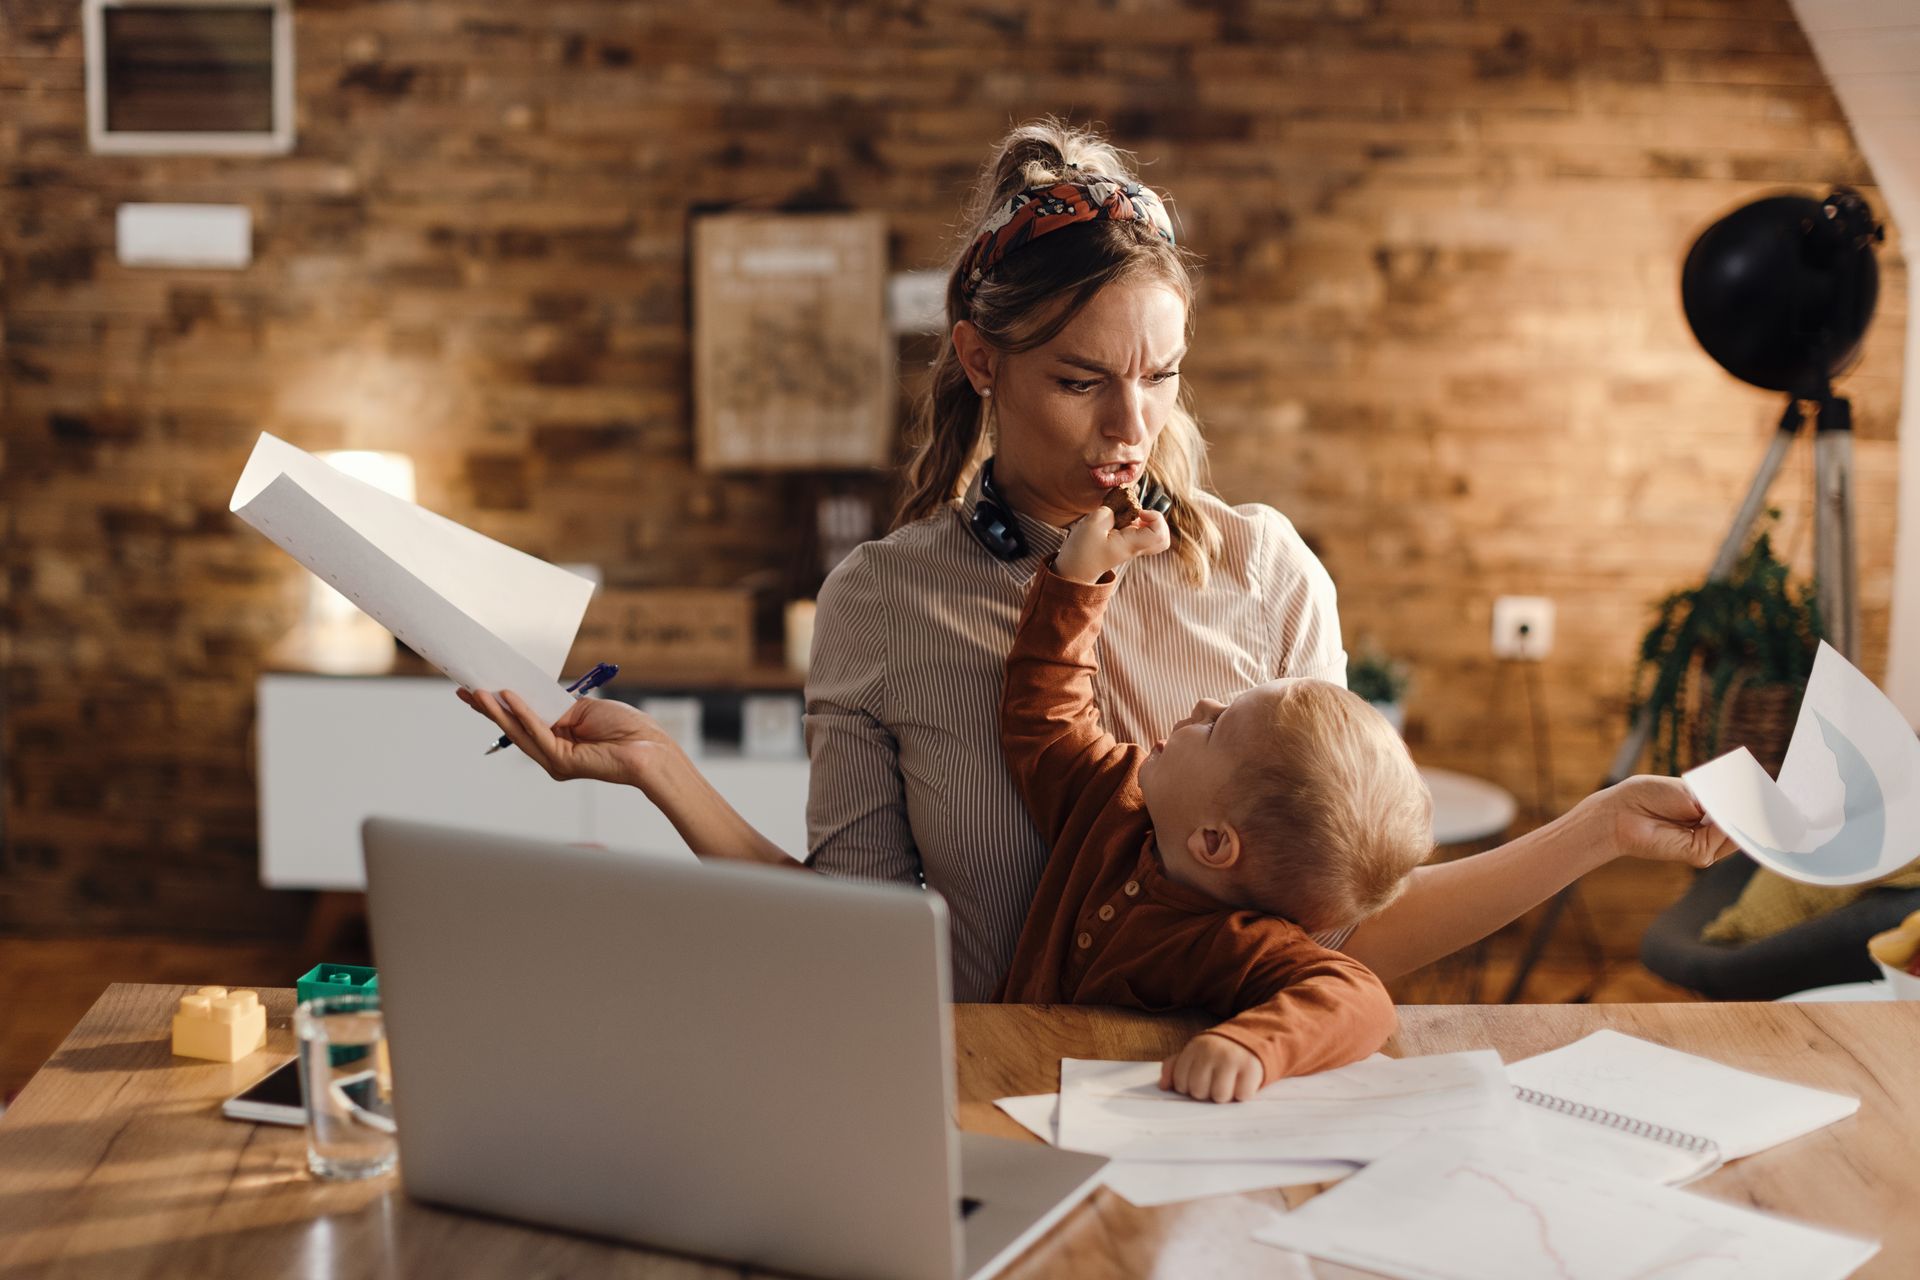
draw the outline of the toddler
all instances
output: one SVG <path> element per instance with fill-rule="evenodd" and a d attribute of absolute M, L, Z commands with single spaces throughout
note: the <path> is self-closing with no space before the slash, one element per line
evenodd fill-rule
<path fill-rule="evenodd" d="M 1308 933 L 1348 927 L 1388 905 L 1432 848 L 1430 798 L 1398 735 L 1372 707 L 1340 686 L 1318 680 L 1280 680 L 1248 690 L 1228 704 L 1204 700 L 1151 749 L 1118 742 L 1101 727 L 1092 699 L 1096 644 L 1105 607 L 1125 562 L 1169 547 L 1165 517 L 1148 509 L 1123 529 L 1104 506 L 1076 523 L 1052 565 L 1036 574 L 1008 660 L 1000 717 L 1006 760 L 1051 853 L 998 997 L 1009 1002 L 1120 1005 L 1155 1011 L 1200 1007 L 1224 1019 L 1162 1063 L 1161 1087 L 1213 1102 L 1245 1100 L 1271 1080 L 1343 1066 L 1375 1052 L 1396 1027 L 1393 1003 L 1378 978 L 1360 962 L 1314 943 Z"/>

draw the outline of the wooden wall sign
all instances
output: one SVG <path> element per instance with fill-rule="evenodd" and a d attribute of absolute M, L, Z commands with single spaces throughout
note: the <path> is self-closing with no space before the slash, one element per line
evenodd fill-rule
<path fill-rule="evenodd" d="M 885 319 L 886 220 L 875 213 L 826 214 L 725 214 L 698 219 L 693 228 L 695 434 L 697 462 L 704 469 L 853 469 L 885 465 L 891 458 L 895 408 L 894 343 Z"/>

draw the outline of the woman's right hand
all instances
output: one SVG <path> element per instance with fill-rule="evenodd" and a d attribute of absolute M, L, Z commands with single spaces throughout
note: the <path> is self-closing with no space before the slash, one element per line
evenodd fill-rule
<path fill-rule="evenodd" d="M 463 688 L 457 691 L 462 701 L 495 723 L 516 747 L 557 780 L 586 778 L 637 786 L 644 790 L 665 760 L 679 753 L 679 748 L 650 715 L 621 702 L 596 698 L 578 698 L 550 728 L 516 692 L 504 691 L 498 695 Z"/>

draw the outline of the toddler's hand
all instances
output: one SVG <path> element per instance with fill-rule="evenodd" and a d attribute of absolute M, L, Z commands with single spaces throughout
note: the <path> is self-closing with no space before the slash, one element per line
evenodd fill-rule
<path fill-rule="evenodd" d="M 1160 1081 L 1161 1089 L 1183 1093 L 1197 1100 L 1220 1102 L 1244 1101 L 1252 1098 L 1261 1087 L 1264 1075 L 1262 1064 L 1254 1054 L 1222 1036 L 1203 1033 L 1193 1038 L 1178 1054 L 1163 1060 Z"/>
<path fill-rule="evenodd" d="M 1055 561 L 1054 570 L 1061 577 L 1087 584 L 1096 582 L 1112 569 L 1136 557 L 1161 552 L 1170 547 L 1170 532 L 1164 516 L 1152 509 L 1144 510 L 1137 522 L 1123 529 L 1114 529 L 1114 513 L 1102 505 L 1073 525 Z"/>

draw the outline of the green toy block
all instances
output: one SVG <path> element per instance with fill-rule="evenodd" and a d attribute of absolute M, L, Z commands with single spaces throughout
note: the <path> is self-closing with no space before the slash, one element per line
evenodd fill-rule
<path fill-rule="evenodd" d="M 376 968 L 322 963 L 300 977 L 296 983 L 297 1001 L 302 1002 L 319 997 L 350 995 L 378 995 L 378 977 Z"/>

